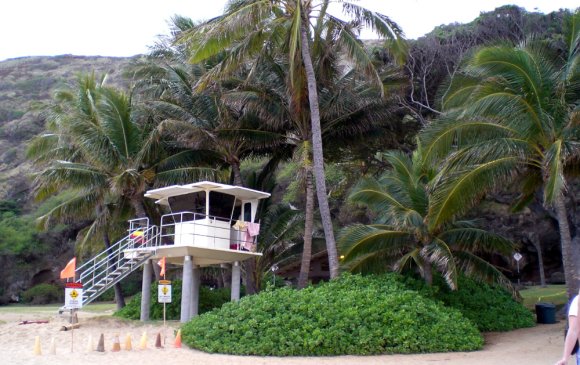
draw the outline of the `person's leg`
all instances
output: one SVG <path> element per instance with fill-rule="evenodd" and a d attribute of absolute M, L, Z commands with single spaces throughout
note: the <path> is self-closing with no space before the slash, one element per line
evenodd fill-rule
<path fill-rule="evenodd" d="M 579 365 L 580 365 L 580 352 L 579 350 L 576 354 L 576 364 Z"/>

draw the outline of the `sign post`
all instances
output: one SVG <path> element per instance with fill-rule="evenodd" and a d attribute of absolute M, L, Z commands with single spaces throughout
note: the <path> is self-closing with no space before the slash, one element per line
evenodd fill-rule
<path fill-rule="evenodd" d="M 276 272 L 279 268 L 277 264 L 274 264 L 271 268 L 273 280 L 273 285 L 275 288 L 275 282 Z"/>
<path fill-rule="evenodd" d="M 83 300 L 83 287 L 82 283 L 78 282 L 66 282 L 65 285 L 65 308 L 66 308 L 71 310 L 71 323 L 75 317 L 74 315 L 76 310 L 82 308 Z M 73 323 L 71 327 L 71 353 L 73 352 L 74 336 L 74 329 L 75 323 Z"/>
<path fill-rule="evenodd" d="M 517 266 L 518 280 L 518 287 L 520 284 L 520 278 L 519 261 L 524 257 L 518 252 L 516 252 L 513 256 L 513 257 L 516 261 Z"/>
<path fill-rule="evenodd" d="M 163 303 L 163 316 L 164 326 L 165 328 L 166 320 L 166 303 L 170 303 L 172 302 L 172 298 L 171 281 L 169 280 L 159 280 L 158 289 L 158 301 L 159 303 Z"/>

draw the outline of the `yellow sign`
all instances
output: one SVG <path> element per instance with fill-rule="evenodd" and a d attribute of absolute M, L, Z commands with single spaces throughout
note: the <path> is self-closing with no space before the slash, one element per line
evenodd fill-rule
<path fill-rule="evenodd" d="M 81 288 L 65 288 L 65 307 L 68 309 L 77 309 L 82 308 L 83 300 L 82 295 L 83 289 Z"/>
<path fill-rule="evenodd" d="M 158 302 L 161 303 L 171 303 L 172 301 L 171 284 L 170 285 L 171 282 L 167 280 L 161 280 L 159 281 L 158 290 Z"/>

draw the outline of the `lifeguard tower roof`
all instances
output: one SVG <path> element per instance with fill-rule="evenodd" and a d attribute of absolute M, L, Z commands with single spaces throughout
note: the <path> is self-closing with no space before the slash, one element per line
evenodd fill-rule
<path fill-rule="evenodd" d="M 157 204 L 164 205 L 169 205 L 168 198 L 203 191 L 213 191 L 234 196 L 241 200 L 247 200 L 262 199 L 270 197 L 270 194 L 252 189 L 207 181 L 203 181 L 185 185 L 174 185 L 166 187 L 150 190 L 146 192 L 145 197 L 155 199 Z"/>

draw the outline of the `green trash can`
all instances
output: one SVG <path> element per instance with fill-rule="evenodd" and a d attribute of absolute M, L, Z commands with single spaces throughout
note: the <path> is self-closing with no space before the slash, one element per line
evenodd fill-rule
<path fill-rule="evenodd" d="M 556 306 L 551 303 L 540 302 L 535 305 L 535 307 L 537 318 L 537 323 L 547 324 L 551 324 L 556 323 Z"/>

